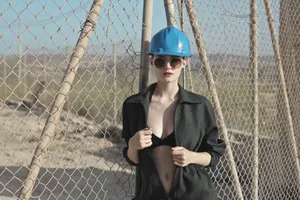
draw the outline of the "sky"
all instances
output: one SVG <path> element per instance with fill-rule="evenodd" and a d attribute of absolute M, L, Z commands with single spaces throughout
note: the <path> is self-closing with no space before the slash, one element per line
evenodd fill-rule
<path fill-rule="evenodd" d="M 34 53 L 38 53 L 44 48 L 52 52 L 63 52 L 67 49 L 73 48 L 77 40 L 80 33 L 80 27 L 84 22 L 91 5 L 92 0 L 70 0 L 66 1 L 58 0 L 2 0 L 0 4 L 0 47 L 0 54 L 18 55 L 19 47 L 23 53 L 27 49 Z M 221 54 L 228 54 L 249 55 L 249 26 L 250 0 L 196 0 L 195 7 L 200 25 L 201 33 L 207 49 L 208 53 Z M 90 39 L 89 46 L 95 46 L 90 51 L 103 51 L 112 52 L 111 43 L 122 43 L 120 52 L 125 52 L 131 42 L 134 44 L 131 51 L 139 52 L 142 22 L 143 0 L 104 0 L 104 5 L 100 12 L 100 15 L 97 21 L 96 28 Z M 258 1 L 258 21 L 259 25 L 258 34 L 259 50 L 262 55 L 271 55 L 273 52 L 263 5 L 263 1 Z M 152 35 L 167 25 L 166 20 L 163 0 L 153 0 Z M 192 51 L 196 54 L 196 49 L 193 36 L 185 10 L 184 24 L 185 30 L 192 43 Z M 279 5 L 278 1 L 272 1 L 275 26 L 278 34 L 279 18 Z M 19 39 L 21 34 L 21 43 Z"/>

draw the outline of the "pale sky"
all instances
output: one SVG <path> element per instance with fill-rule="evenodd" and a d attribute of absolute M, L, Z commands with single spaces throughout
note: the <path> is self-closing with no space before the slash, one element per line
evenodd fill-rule
<path fill-rule="evenodd" d="M 20 26 L 22 31 L 22 50 L 28 48 L 34 51 L 38 51 L 43 47 L 56 51 L 64 49 L 67 46 L 74 47 L 78 38 L 81 24 L 83 23 L 90 8 L 92 0 L 70 0 L 66 1 L 56 0 L 3 0 L 0 4 L 0 34 L 0 54 L 18 54 L 19 46 L 18 36 L 20 35 Z M 208 53 L 221 53 L 249 55 L 249 26 L 250 0 L 196 0 L 196 8 L 202 34 Z M 96 27 L 96 32 L 92 35 L 89 45 L 95 45 L 95 51 L 104 48 L 114 42 L 118 43 L 121 41 L 134 41 L 135 50 L 139 52 L 142 22 L 143 0 L 115 0 L 111 1 L 105 0 Z M 265 16 L 263 1 L 258 1 L 258 38 L 260 54 L 273 54 L 272 49 L 267 22 Z M 163 0 L 154 0 L 152 34 L 165 27 L 166 23 Z M 275 25 L 278 32 L 279 20 L 279 1 L 272 1 L 273 11 L 275 21 Z M 185 16 L 184 27 L 192 43 L 194 42 L 188 19 L 186 15 L 186 10 L 184 9 Z M 192 51 L 196 52 L 195 45 L 192 45 Z M 126 42 L 125 47 L 130 42 Z M 108 47 L 107 51 L 112 48 Z"/>

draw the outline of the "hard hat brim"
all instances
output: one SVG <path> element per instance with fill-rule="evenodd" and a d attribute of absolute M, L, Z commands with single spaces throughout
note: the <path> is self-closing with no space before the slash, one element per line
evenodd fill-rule
<path fill-rule="evenodd" d="M 191 55 L 189 54 L 184 54 L 176 52 L 153 52 L 147 51 L 146 54 L 151 55 L 167 55 L 171 56 L 186 57 L 191 57 Z"/>

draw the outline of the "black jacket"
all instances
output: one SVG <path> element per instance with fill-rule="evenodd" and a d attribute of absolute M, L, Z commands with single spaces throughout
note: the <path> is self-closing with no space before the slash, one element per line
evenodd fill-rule
<path fill-rule="evenodd" d="M 147 124 L 148 111 L 151 97 L 157 84 L 153 84 L 144 92 L 131 96 L 124 101 L 123 108 L 123 130 L 122 135 L 128 145 L 123 150 L 123 154 L 128 163 L 136 167 L 136 185 L 135 200 L 142 200 L 217 200 L 217 195 L 212 181 L 202 166 L 194 164 L 183 167 L 176 166 L 174 177 L 169 196 L 166 193 L 159 178 L 156 168 L 148 148 L 143 149 L 139 151 L 139 164 L 137 165 L 128 158 L 127 153 L 129 139 L 138 131 L 145 128 Z M 182 146 L 189 150 L 196 152 L 208 152 L 211 156 L 211 161 L 209 166 L 214 166 L 218 163 L 220 156 L 225 152 L 225 144 L 222 140 L 218 139 L 218 130 L 212 105 L 206 98 L 188 91 L 179 86 L 179 99 L 175 110 L 174 119 L 174 127 L 176 146 Z"/>

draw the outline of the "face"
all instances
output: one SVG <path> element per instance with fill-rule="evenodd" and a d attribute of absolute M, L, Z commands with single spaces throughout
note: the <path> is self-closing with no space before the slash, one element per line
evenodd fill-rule
<path fill-rule="evenodd" d="M 157 79 L 160 82 L 167 82 L 165 83 L 171 82 L 178 81 L 182 68 L 186 65 L 186 59 L 182 57 L 165 55 L 152 55 L 150 59 L 150 63 L 154 68 Z"/>

